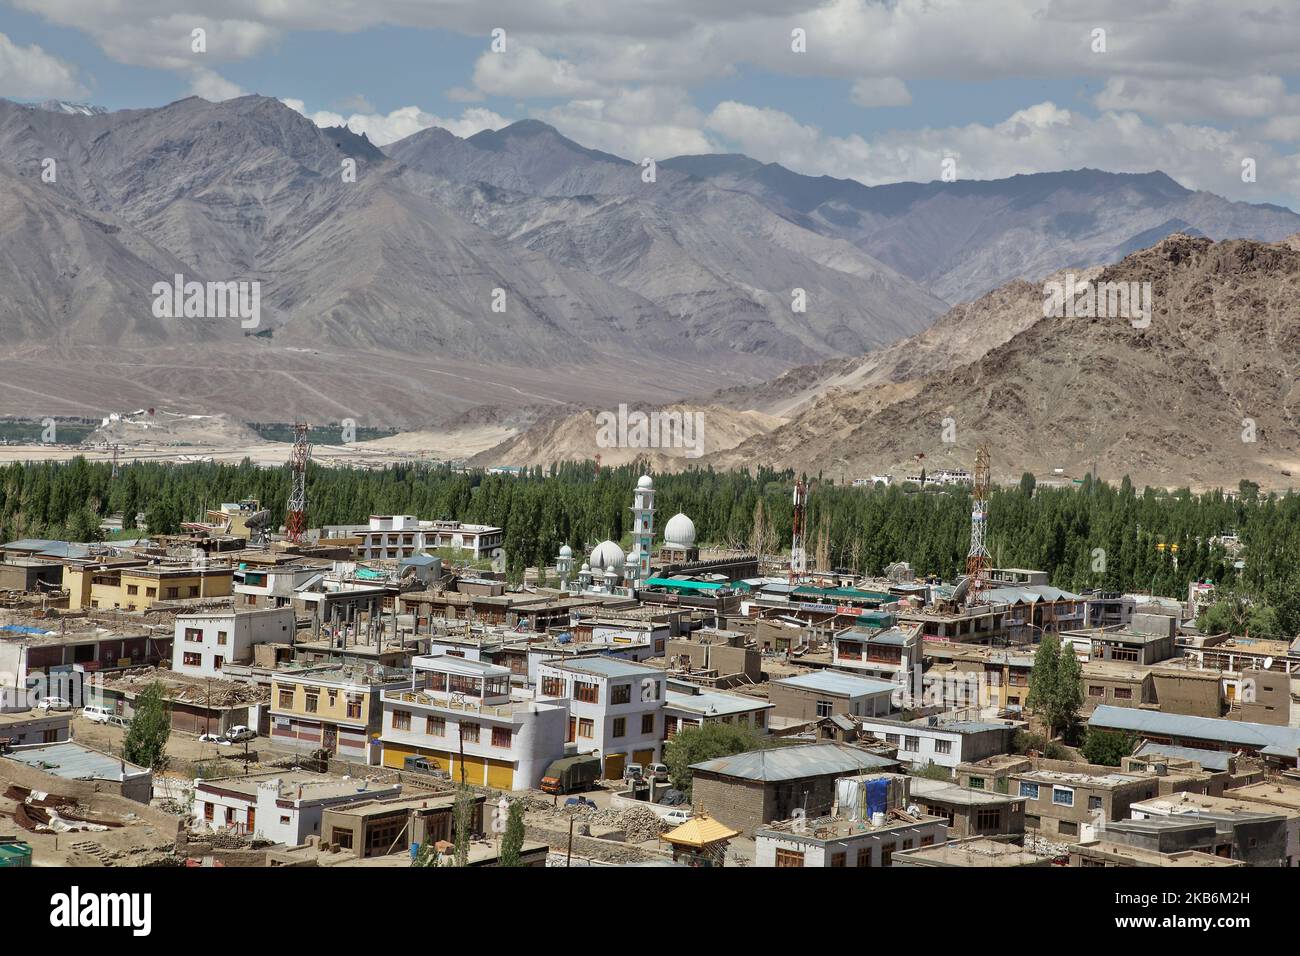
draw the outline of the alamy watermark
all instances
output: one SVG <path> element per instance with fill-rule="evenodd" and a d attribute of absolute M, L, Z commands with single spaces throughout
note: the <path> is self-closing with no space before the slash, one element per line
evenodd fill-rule
<path fill-rule="evenodd" d="M 602 411 L 596 415 L 596 445 L 601 448 L 627 448 L 642 449 L 675 448 L 684 449 L 686 458 L 698 458 L 704 454 L 704 416 L 703 412 L 675 411 L 629 411 L 627 404 L 619 404 L 618 412 Z"/>
<path fill-rule="evenodd" d="M 1148 282 L 1107 282 L 1077 281 L 1074 273 L 1067 273 L 1064 282 L 1054 280 L 1044 283 L 1043 317 L 1064 318 L 1126 318 L 1134 328 L 1143 329 L 1150 325 L 1153 313 L 1152 300 L 1152 284 Z"/>
<path fill-rule="evenodd" d="M 172 283 L 160 281 L 153 285 L 153 315 L 157 318 L 239 318 L 242 328 L 257 328 L 260 322 L 261 281 L 185 281 L 183 274 L 176 274 Z"/>

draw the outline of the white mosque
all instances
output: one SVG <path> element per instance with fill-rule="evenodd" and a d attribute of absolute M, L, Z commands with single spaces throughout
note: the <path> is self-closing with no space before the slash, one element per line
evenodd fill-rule
<path fill-rule="evenodd" d="M 578 571 L 576 589 L 581 591 L 598 590 L 612 593 L 622 587 L 630 590 L 651 577 L 651 560 L 654 553 L 654 500 L 655 490 L 650 475 L 643 475 L 639 479 L 633 493 L 632 551 L 626 555 L 618 544 L 610 540 L 600 541 Z M 679 513 L 670 519 L 665 529 L 664 549 L 671 561 L 692 559 L 699 554 L 695 546 L 695 528 L 691 518 Z M 574 558 L 572 548 L 566 544 L 561 547 L 556 563 L 562 589 L 571 589 L 571 578 Z"/>

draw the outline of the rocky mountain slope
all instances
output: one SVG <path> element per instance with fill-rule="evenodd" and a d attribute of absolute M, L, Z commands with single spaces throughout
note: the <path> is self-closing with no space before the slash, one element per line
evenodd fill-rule
<path fill-rule="evenodd" d="M 806 398 L 783 426 L 705 460 L 719 467 L 757 461 L 860 475 L 970 465 L 979 442 L 989 444 L 996 476 L 1012 480 L 1026 469 L 1047 476 L 1056 468 L 1077 476 L 1095 467 L 1102 477 L 1176 486 L 1235 485 L 1243 477 L 1274 487 L 1291 485 L 1300 457 L 1300 236 L 1276 244 L 1175 235 L 1091 275 L 1098 282 L 1151 282 L 1155 312 L 1148 328 L 1137 328 L 1125 318 L 1044 317 L 1042 288 L 1018 282 L 948 316 L 926 333 L 846 372 L 837 365 L 835 373 L 856 383 Z M 952 335 L 953 353 L 944 355 L 944 335 Z"/>

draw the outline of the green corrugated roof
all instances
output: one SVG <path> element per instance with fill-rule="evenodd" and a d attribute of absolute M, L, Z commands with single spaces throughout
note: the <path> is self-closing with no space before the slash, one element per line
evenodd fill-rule
<path fill-rule="evenodd" d="M 723 585 L 719 583 L 667 579 L 652 577 L 644 583 L 649 587 L 660 587 L 692 591 L 709 591 L 721 589 Z"/>

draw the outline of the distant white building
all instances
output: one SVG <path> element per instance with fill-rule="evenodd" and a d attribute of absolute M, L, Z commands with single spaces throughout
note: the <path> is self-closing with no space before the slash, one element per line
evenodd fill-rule
<path fill-rule="evenodd" d="M 326 526 L 323 530 L 323 538 L 359 537 L 358 557 L 362 559 L 403 559 L 424 551 L 443 548 L 468 552 L 467 557 L 477 560 L 488 558 L 503 544 L 504 532 L 499 527 L 443 520 L 422 520 L 410 515 L 371 515 L 367 525 L 344 525 Z"/>
<path fill-rule="evenodd" d="M 291 642 L 296 631 L 295 611 L 290 607 L 257 610 L 205 612 L 178 615 L 175 622 L 172 668 L 176 672 L 201 677 L 220 677 L 225 663 L 246 663 L 251 661 L 255 644 L 271 642 Z"/>

